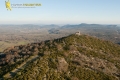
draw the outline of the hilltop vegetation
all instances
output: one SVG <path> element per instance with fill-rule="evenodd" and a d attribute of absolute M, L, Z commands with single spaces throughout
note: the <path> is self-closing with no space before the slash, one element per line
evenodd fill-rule
<path fill-rule="evenodd" d="M 11 73 L 11 78 L 10 76 L 9 80 L 119 80 L 120 78 L 120 46 L 111 42 L 98 39 L 98 38 L 91 37 L 86 35 L 79 35 L 81 36 L 75 35 L 74 34 L 69 36 L 57 39 L 44 41 L 40 43 L 34 43 L 26 45 L 16 46 L 9 48 L 5 50 L 4 51 L 5 54 L 0 55 L 0 62 L 1 67 L 0 72 L 0 76 L 4 78 L 4 79 L 8 79 L 9 78 L 4 75 L 11 72 L 13 69 L 18 67 L 19 66 L 24 62 L 25 62 L 32 56 L 38 55 L 40 57 L 38 57 L 31 61 L 27 62 L 25 66 L 23 67 L 18 71 L 14 73 Z"/>

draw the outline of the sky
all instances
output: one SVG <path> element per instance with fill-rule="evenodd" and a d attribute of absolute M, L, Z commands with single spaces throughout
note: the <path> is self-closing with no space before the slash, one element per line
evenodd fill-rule
<path fill-rule="evenodd" d="M 30 0 L 10 0 L 10 3 L 13 4 L 33 3 L 39 3 L 43 6 L 32 8 L 12 8 L 12 11 L 8 11 L 5 6 L 5 0 L 0 0 L 0 24 L 76 24 L 85 23 L 94 24 L 92 23 L 99 24 L 120 24 L 120 0 Z"/>

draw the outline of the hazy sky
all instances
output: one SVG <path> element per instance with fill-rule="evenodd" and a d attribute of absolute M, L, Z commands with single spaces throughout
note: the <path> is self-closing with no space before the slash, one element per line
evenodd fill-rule
<path fill-rule="evenodd" d="M 5 0 L 0 0 L 0 24 L 13 24 L 13 23 L 17 24 L 22 23 L 22 24 L 26 23 L 27 24 L 31 23 L 46 24 L 71 24 L 88 23 L 92 23 L 109 24 L 120 24 L 120 0 L 10 0 L 11 4 L 15 4 L 32 3 L 41 3 L 42 5 L 41 7 L 31 8 L 12 8 L 12 11 L 7 11 L 6 7 L 5 6 Z"/>

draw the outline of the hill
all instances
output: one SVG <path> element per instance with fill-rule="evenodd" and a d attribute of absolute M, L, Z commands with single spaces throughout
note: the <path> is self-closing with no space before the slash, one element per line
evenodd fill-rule
<path fill-rule="evenodd" d="M 0 55 L 0 64 L 1 68 L 0 71 L 0 75 L 1 79 L 18 80 L 119 80 L 120 78 L 120 46 L 111 42 L 107 41 L 101 40 L 97 38 L 86 35 L 81 35 L 79 36 L 74 34 L 69 36 L 57 39 L 44 41 L 40 43 L 34 43 L 26 45 L 14 46 L 5 50 L 4 50 L 3 54 Z"/>
<path fill-rule="evenodd" d="M 59 28 L 54 29 L 50 29 L 48 32 L 51 34 L 64 34 L 62 35 L 67 34 L 75 33 L 77 31 L 81 31 L 81 33 L 86 34 L 92 36 L 94 36 L 98 38 L 111 41 L 115 43 L 118 43 L 119 45 L 120 41 L 120 27 L 116 25 L 110 25 L 96 24 L 88 24 L 82 23 L 78 25 L 65 25 Z"/>

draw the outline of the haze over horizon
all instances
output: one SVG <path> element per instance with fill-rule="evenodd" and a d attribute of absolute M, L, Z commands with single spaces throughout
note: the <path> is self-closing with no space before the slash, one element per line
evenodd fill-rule
<path fill-rule="evenodd" d="M 78 24 L 82 23 L 95 24 L 120 24 L 120 15 L 119 17 L 120 11 L 119 9 L 120 5 L 119 6 L 120 1 L 118 0 L 96 0 L 98 1 L 94 0 L 70 0 L 72 1 L 68 0 L 36 0 L 32 1 L 26 0 L 10 0 L 11 4 L 32 3 L 39 3 L 43 5 L 41 7 L 31 8 L 12 8 L 12 11 L 7 11 L 6 7 L 5 6 L 5 0 L 1 0 L 0 3 L 0 16 L 1 14 L 0 20 L 0 24 Z"/>

